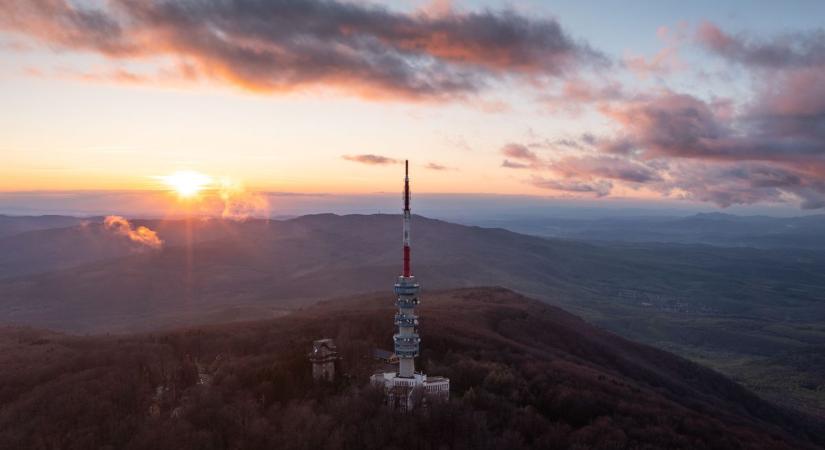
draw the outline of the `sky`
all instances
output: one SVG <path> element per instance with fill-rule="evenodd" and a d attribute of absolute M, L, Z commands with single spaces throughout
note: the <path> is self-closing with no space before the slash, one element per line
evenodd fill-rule
<path fill-rule="evenodd" d="M 49 205 L 55 195 L 106 192 L 89 210 L 116 209 L 120 195 L 169 190 L 165 176 L 184 170 L 209 175 L 212 200 L 196 207 L 277 215 L 277 198 L 324 198 L 328 195 L 369 197 L 397 189 L 404 159 L 410 159 L 416 193 L 491 197 L 501 204 L 519 197 L 593 205 L 643 204 L 647 207 L 740 210 L 751 208 L 821 212 L 825 201 L 825 2 L 457 1 L 404 1 L 400 2 L 219 0 L 177 1 L 5 0 L 0 6 L 0 208 L 25 208 L 20 199 Z"/>

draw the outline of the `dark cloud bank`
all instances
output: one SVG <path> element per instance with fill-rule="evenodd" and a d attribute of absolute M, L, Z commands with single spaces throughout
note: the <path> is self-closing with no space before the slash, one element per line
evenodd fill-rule
<path fill-rule="evenodd" d="M 315 85 L 332 86 L 366 97 L 449 98 L 477 92 L 492 80 L 514 75 L 535 78 L 561 76 L 584 64 L 603 64 L 607 59 L 588 47 L 571 39 L 553 19 L 531 19 L 510 11 L 435 14 L 395 12 L 384 7 L 337 1 L 303 0 L 252 0 L 146 1 L 110 0 L 103 9 L 85 9 L 66 0 L 6 0 L 0 4 L 0 27 L 59 48 L 97 52 L 116 58 L 138 58 L 148 56 L 171 56 L 178 59 L 180 72 L 187 77 L 205 77 L 227 81 L 253 90 L 280 91 Z"/>

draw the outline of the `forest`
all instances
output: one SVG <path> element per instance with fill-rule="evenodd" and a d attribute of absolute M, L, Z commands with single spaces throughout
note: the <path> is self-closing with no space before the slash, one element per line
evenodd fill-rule
<path fill-rule="evenodd" d="M 392 300 L 387 296 L 363 296 L 329 302 L 276 319 L 135 335 L 71 336 L 25 328 L 3 328 L 0 342 L 0 449 L 360 449 L 371 448 L 464 449 L 509 448 L 643 449 L 666 448 L 749 449 L 814 448 L 823 445 L 821 429 L 813 420 L 772 406 L 715 372 L 657 349 L 629 342 L 593 327 L 574 316 L 500 288 L 480 288 L 428 293 L 422 311 L 423 352 L 417 366 L 430 374 L 451 378 L 451 399 L 446 402 L 428 402 L 408 414 L 383 405 L 383 393 L 367 384 L 368 375 L 381 366 L 369 356 L 372 348 L 389 346 L 392 329 Z M 334 337 L 342 356 L 334 383 L 314 384 L 307 356 L 313 339 Z"/>

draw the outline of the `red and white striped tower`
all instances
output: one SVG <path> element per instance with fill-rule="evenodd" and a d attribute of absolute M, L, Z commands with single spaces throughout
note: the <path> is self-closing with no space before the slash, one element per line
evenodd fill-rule
<path fill-rule="evenodd" d="M 409 175 L 409 164 L 405 161 L 403 225 L 403 269 L 394 286 L 398 310 L 393 319 L 398 331 L 393 337 L 395 353 L 399 360 L 398 372 L 382 372 L 371 375 L 371 383 L 384 387 L 388 403 L 406 410 L 414 408 L 413 391 L 420 390 L 428 398 L 436 398 L 445 400 L 449 398 L 449 379 L 444 377 L 429 377 L 424 373 L 415 371 L 415 359 L 419 354 L 420 338 L 418 334 L 418 317 L 415 313 L 415 306 L 419 304 L 420 287 L 411 271 L 410 223 L 411 219 Z"/>
<path fill-rule="evenodd" d="M 398 327 L 398 332 L 394 336 L 394 346 L 395 352 L 399 359 L 399 367 L 398 376 L 402 378 L 413 378 L 415 373 L 414 359 L 419 353 L 420 336 L 417 334 L 418 318 L 415 313 L 415 307 L 419 302 L 418 296 L 420 287 L 411 272 L 410 225 L 411 216 L 410 203 L 409 172 L 408 161 L 405 162 L 404 197 L 403 224 L 403 271 L 394 286 L 397 297 L 396 303 L 399 309 L 395 316 L 394 324 Z"/>

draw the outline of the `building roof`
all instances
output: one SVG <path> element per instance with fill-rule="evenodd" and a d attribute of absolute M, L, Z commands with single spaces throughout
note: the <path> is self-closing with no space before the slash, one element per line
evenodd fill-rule
<path fill-rule="evenodd" d="M 375 348 L 377 349 L 373 349 L 373 357 L 375 358 L 388 360 L 393 358 L 396 355 L 392 352 L 387 350 L 379 349 Z"/>

